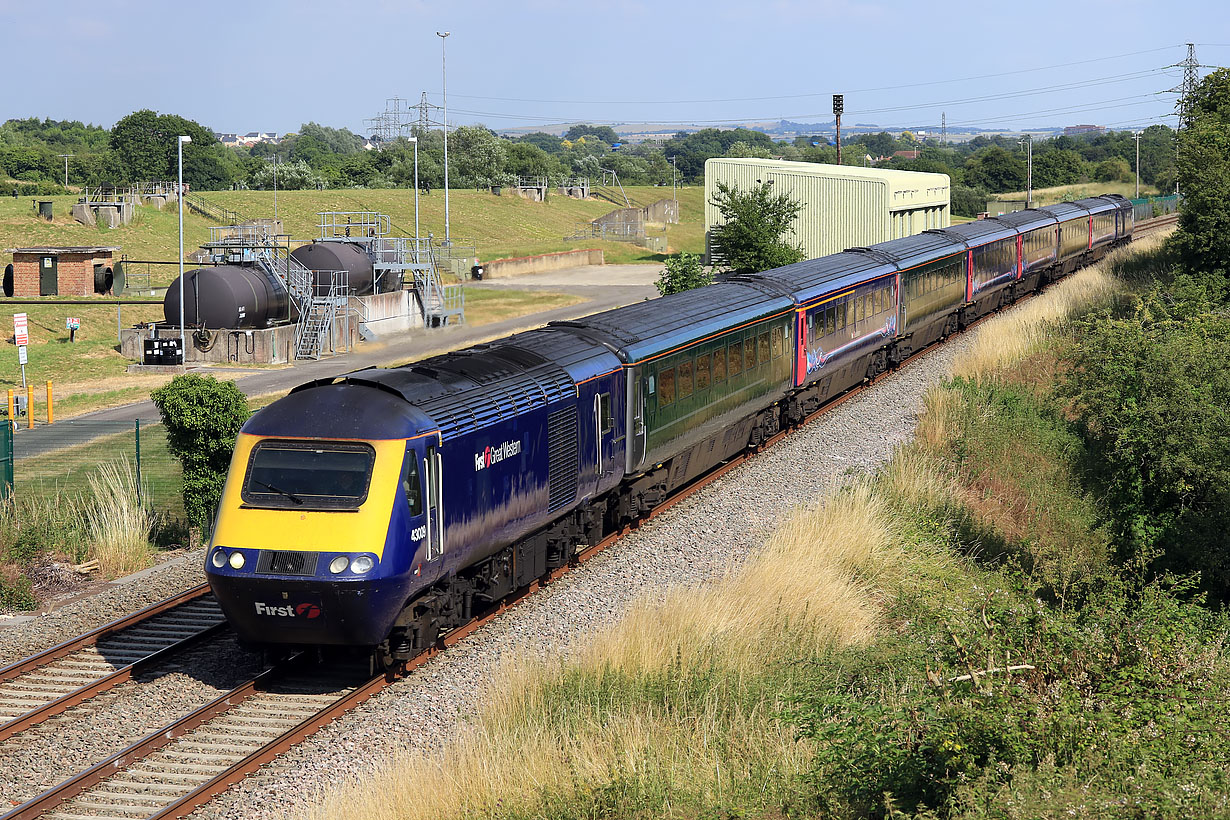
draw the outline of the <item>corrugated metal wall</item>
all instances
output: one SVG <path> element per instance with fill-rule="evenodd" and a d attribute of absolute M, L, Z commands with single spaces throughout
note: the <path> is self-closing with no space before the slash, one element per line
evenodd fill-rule
<path fill-rule="evenodd" d="M 711 203 L 718 182 L 745 190 L 766 181 L 773 181 L 773 192 L 786 192 L 805 206 L 792 225 L 791 241 L 801 243 L 808 258 L 823 256 L 852 247 L 869 245 L 921 232 L 926 229 L 950 226 L 949 183 L 948 175 L 774 160 L 713 158 L 705 162 L 705 213 L 706 247 L 708 252 L 710 231 L 721 216 Z"/>

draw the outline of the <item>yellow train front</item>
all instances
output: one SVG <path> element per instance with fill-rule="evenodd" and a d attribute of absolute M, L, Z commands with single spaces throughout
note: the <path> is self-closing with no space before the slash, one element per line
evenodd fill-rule
<path fill-rule="evenodd" d="M 256 413 L 245 425 L 238 438 L 206 561 L 207 579 L 230 623 L 247 643 L 263 645 L 328 645 L 373 646 L 385 639 L 404 602 L 431 580 L 423 566 L 430 512 L 424 501 L 418 473 L 435 439 L 419 434 L 423 428 L 434 429 L 413 407 L 393 395 L 357 385 L 341 384 L 303 388 Z"/>

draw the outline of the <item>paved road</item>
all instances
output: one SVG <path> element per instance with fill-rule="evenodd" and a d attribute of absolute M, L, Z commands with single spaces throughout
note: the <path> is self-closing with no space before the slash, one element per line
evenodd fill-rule
<path fill-rule="evenodd" d="M 662 269 L 660 265 L 605 265 L 580 267 L 471 283 L 467 286 L 486 289 L 550 290 L 584 296 L 586 301 L 565 307 L 474 327 L 460 326 L 429 330 L 419 328 L 396 336 L 383 337 L 374 344 L 360 344 L 355 352 L 318 360 L 297 362 L 293 367 L 274 370 L 251 370 L 239 368 L 188 368 L 193 372 L 234 379 L 240 390 L 250 397 L 287 390 L 311 380 L 340 375 L 366 367 L 395 365 L 555 321 L 571 319 L 658 296 L 653 284 Z M 78 416 L 73 421 L 108 421 L 157 420 L 159 415 L 149 400 Z M 34 437 L 54 439 L 57 424 L 50 427 L 18 430 L 18 438 Z M 27 440 L 24 444 L 38 450 L 44 449 Z"/>

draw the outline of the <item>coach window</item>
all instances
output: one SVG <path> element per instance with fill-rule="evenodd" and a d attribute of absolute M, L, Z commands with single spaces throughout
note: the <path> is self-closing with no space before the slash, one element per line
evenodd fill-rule
<path fill-rule="evenodd" d="M 723 345 L 713 352 L 713 370 L 712 379 L 715 384 L 724 381 L 726 377 L 727 348 Z"/>
<path fill-rule="evenodd" d="M 402 478 L 402 488 L 408 504 L 410 516 L 419 516 L 422 512 L 421 486 L 418 469 L 416 452 L 411 448 L 407 448 L 406 458 Z"/>
<path fill-rule="evenodd" d="M 705 354 L 697 357 L 695 378 L 696 384 L 696 391 L 701 391 L 709 388 L 711 381 L 711 354 Z"/>
<path fill-rule="evenodd" d="M 693 363 L 690 359 L 677 365 L 678 394 L 680 400 L 686 399 L 693 394 Z"/>
<path fill-rule="evenodd" d="M 658 379 L 658 392 L 659 408 L 671 404 L 675 398 L 675 372 L 674 368 L 667 368 L 659 372 Z"/>
<path fill-rule="evenodd" d="M 830 304 L 823 309 L 823 313 L 821 317 L 823 325 L 821 335 L 826 336 L 833 334 L 836 330 L 836 305 Z"/>
<path fill-rule="evenodd" d="M 611 397 L 610 393 L 603 393 L 598 395 L 599 407 L 599 429 L 601 434 L 608 433 L 614 429 L 614 422 L 613 415 L 611 411 Z"/>
<path fill-rule="evenodd" d="M 771 353 L 770 336 L 768 332 L 763 332 L 758 336 L 759 348 L 758 358 L 760 364 L 766 364 L 770 361 Z"/>
<path fill-rule="evenodd" d="M 741 373 L 743 366 L 743 362 L 742 341 L 734 341 L 729 347 L 728 368 L 729 376 L 733 377 Z"/>
<path fill-rule="evenodd" d="M 783 329 L 780 327 L 774 327 L 771 332 L 772 357 L 775 359 L 781 357 L 783 353 Z"/>
<path fill-rule="evenodd" d="M 847 328 L 847 300 L 842 298 L 836 306 L 835 330 L 842 331 Z"/>
<path fill-rule="evenodd" d="M 750 371 L 757 365 L 756 342 L 754 335 L 744 341 L 744 369 Z"/>

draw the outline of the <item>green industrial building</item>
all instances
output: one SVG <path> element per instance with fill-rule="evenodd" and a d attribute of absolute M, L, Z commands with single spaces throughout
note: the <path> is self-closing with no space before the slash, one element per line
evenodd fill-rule
<path fill-rule="evenodd" d="M 870 245 L 950 225 L 950 180 L 946 174 L 751 158 L 712 158 L 705 162 L 705 222 L 707 259 L 714 260 L 710 245 L 711 228 L 720 223 L 720 215 L 712 200 L 719 182 L 744 190 L 765 182 L 773 182 L 773 193 L 786 193 L 804 206 L 791 227 L 790 242 L 802 244 L 806 258 L 817 258 L 850 248 Z"/>

